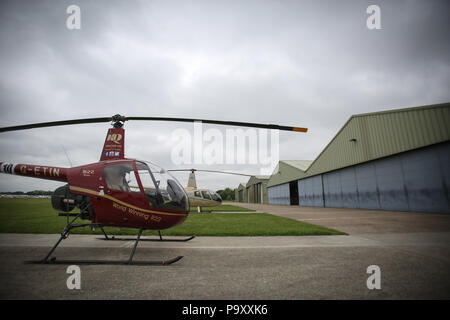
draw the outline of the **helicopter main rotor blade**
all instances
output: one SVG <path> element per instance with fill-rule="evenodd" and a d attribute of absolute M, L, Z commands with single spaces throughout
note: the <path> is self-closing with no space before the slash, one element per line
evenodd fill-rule
<path fill-rule="evenodd" d="M 30 124 L 22 125 L 7 127 L 0 128 L 0 132 L 16 131 L 30 129 L 47 127 L 60 126 L 80 124 L 99 123 L 107 122 L 111 122 L 113 118 L 111 117 L 105 117 L 103 118 L 94 118 L 82 119 L 66 120 L 60 121 L 46 122 Z"/>
<path fill-rule="evenodd" d="M 193 169 L 174 169 L 170 170 L 166 170 L 172 172 L 177 171 L 181 171 L 185 172 L 188 171 L 193 172 L 198 171 L 203 172 L 218 173 L 235 175 L 246 176 L 251 177 L 255 175 L 244 174 L 231 172 L 223 171 L 211 170 Z"/>
<path fill-rule="evenodd" d="M 272 129 L 288 131 L 307 132 L 307 128 L 300 127 L 286 126 L 282 126 L 274 124 L 265 124 L 244 122 L 213 120 L 202 119 L 184 118 L 157 117 L 125 117 L 125 120 L 133 120 L 156 121 L 164 121 L 187 122 L 200 122 L 208 124 L 213 124 L 234 126 L 251 127 L 257 128 Z"/>
<path fill-rule="evenodd" d="M 122 127 L 123 122 L 130 120 L 145 121 L 163 121 L 186 122 L 199 122 L 209 124 L 213 124 L 234 126 L 251 127 L 255 128 L 272 129 L 287 131 L 303 132 L 307 132 L 308 128 L 288 126 L 283 126 L 272 124 L 265 124 L 244 122 L 213 120 L 188 118 L 157 117 L 127 117 L 119 115 L 115 115 L 111 117 L 109 117 L 78 119 L 58 121 L 38 123 L 14 126 L 0 128 L 0 133 L 4 132 L 31 129 L 38 128 L 70 125 L 81 124 L 98 123 L 111 122 L 116 127 Z"/>

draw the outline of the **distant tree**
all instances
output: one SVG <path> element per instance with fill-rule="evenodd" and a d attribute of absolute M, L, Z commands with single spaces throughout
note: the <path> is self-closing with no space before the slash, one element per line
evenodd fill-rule
<path fill-rule="evenodd" d="M 235 193 L 233 189 L 227 188 L 223 190 L 218 190 L 217 192 L 221 197 L 223 201 L 234 201 Z"/>
<path fill-rule="evenodd" d="M 32 196 L 41 195 L 52 195 L 53 193 L 53 191 L 35 190 L 33 191 L 25 192 L 21 191 L 9 192 L 0 192 L 0 194 L 7 195 L 28 195 Z"/>
<path fill-rule="evenodd" d="M 33 191 L 28 192 L 25 194 L 30 195 L 51 195 L 54 193 L 51 191 L 35 190 Z"/>

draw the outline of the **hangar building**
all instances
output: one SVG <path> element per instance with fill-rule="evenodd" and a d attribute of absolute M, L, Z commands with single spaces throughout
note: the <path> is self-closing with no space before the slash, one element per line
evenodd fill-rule
<path fill-rule="evenodd" d="M 268 181 L 268 203 L 273 204 L 393 210 L 404 211 L 450 213 L 450 103 L 353 115 L 314 161 L 280 161 L 278 166 Z"/>
<path fill-rule="evenodd" d="M 246 185 L 240 184 L 238 188 L 235 191 L 235 200 L 239 202 L 254 203 L 260 203 L 267 204 L 268 202 L 267 183 L 270 177 L 271 176 L 251 176 L 249 180 Z"/>
<path fill-rule="evenodd" d="M 235 201 L 240 202 L 248 203 L 247 202 L 247 194 L 245 186 L 241 183 L 237 189 L 235 189 Z"/>
<path fill-rule="evenodd" d="M 299 205 L 298 183 L 295 177 L 300 177 L 304 175 L 306 170 L 311 164 L 314 161 L 304 160 L 284 160 L 279 162 L 268 182 L 269 204 L 295 205 Z"/>

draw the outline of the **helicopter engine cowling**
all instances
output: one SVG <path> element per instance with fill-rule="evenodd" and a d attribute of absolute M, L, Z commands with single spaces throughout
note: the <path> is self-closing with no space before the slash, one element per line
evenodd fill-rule
<path fill-rule="evenodd" d="M 69 186 L 68 184 L 63 186 L 56 189 L 52 195 L 51 198 L 52 207 L 57 211 L 61 211 L 67 213 L 71 211 L 76 207 L 80 208 L 81 215 L 81 219 L 92 219 L 94 215 L 94 212 L 92 207 L 90 198 L 82 195 L 75 194 L 70 192 Z"/>

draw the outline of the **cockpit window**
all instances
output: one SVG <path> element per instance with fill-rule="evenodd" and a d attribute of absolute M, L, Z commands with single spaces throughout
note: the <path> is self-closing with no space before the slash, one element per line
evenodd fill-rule
<path fill-rule="evenodd" d="M 189 208 L 189 204 L 186 193 L 177 180 L 166 171 L 152 164 L 137 161 L 136 163 L 139 175 L 146 195 L 152 207 L 155 207 L 172 210 L 180 210 L 187 211 Z"/>
<path fill-rule="evenodd" d="M 138 175 L 143 187 L 145 195 L 150 203 L 151 206 L 170 210 L 177 210 L 188 211 L 189 205 L 185 191 L 177 181 L 169 174 L 164 170 L 154 165 L 136 161 L 137 175 L 131 163 L 113 164 L 105 167 L 104 172 L 106 184 L 109 189 L 122 191 L 139 193 L 141 192 L 138 181 L 137 176 Z"/>
<path fill-rule="evenodd" d="M 211 198 L 210 194 L 206 191 L 201 191 L 202 195 L 204 199 L 208 199 L 211 200 Z"/>
<path fill-rule="evenodd" d="M 138 184 L 134 174 L 134 171 L 131 163 L 127 163 L 123 164 L 115 164 L 105 167 L 104 172 L 106 182 L 108 188 L 112 190 L 116 190 L 128 192 L 140 192 Z M 130 177 L 130 171 L 133 174 Z M 132 187 L 128 184 L 131 183 Z"/>
<path fill-rule="evenodd" d="M 215 201 L 217 201 L 221 202 L 222 200 L 222 199 L 219 194 L 215 193 L 216 192 L 211 192 L 212 199 Z"/>
<path fill-rule="evenodd" d="M 199 197 L 201 197 L 201 195 L 199 191 L 194 191 L 194 196 Z"/>

